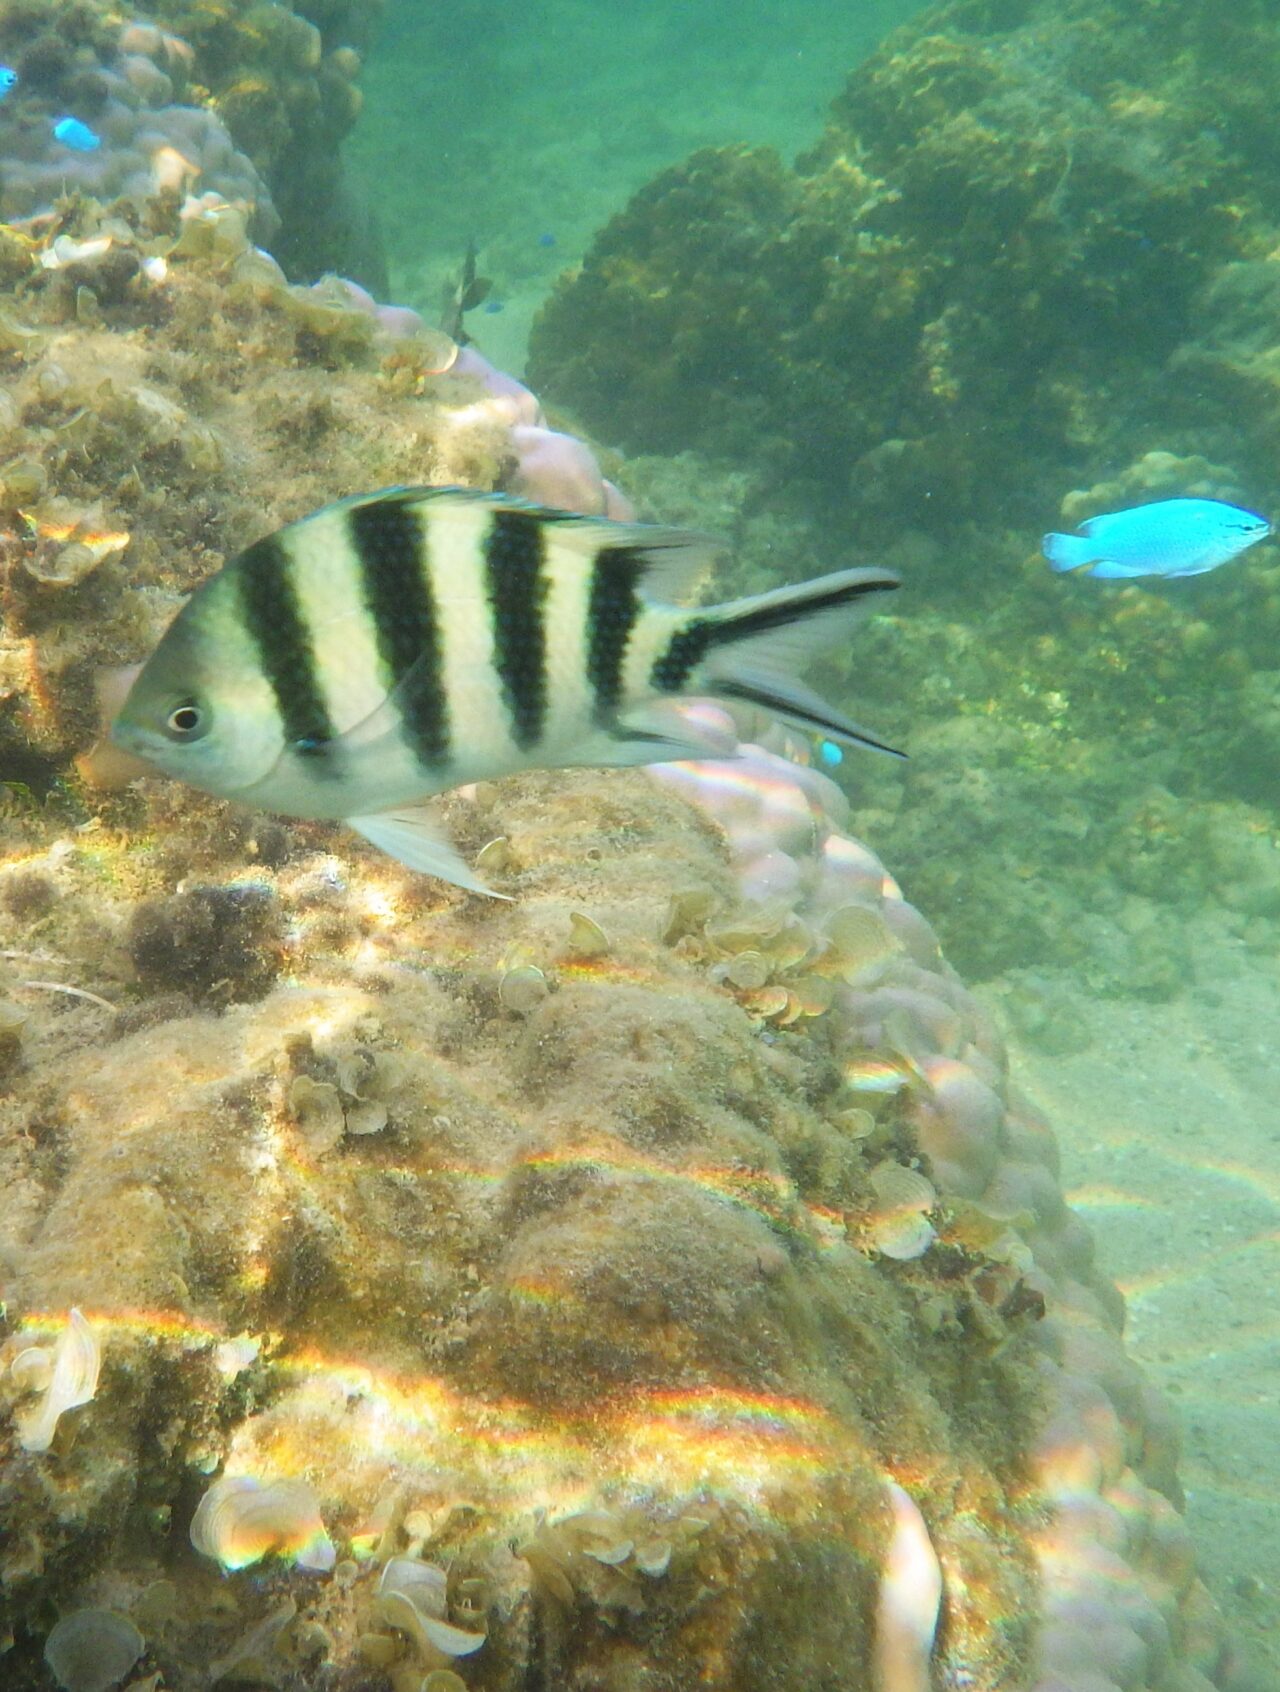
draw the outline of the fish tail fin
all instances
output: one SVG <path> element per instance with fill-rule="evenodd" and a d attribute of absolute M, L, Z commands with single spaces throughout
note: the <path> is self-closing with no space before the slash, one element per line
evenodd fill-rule
<path fill-rule="evenodd" d="M 1064 572 L 1076 569 L 1095 560 L 1098 554 L 1093 542 L 1086 536 L 1075 536 L 1052 532 L 1044 535 L 1042 542 L 1043 555 L 1055 572 Z"/>
<path fill-rule="evenodd" d="M 707 651 L 683 692 L 702 691 L 725 700 L 747 702 L 807 731 L 862 744 L 900 756 L 897 751 L 856 724 L 794 678 L 814 654 L 840 641 L 858 620 L 901 584 L 898 577 L 879 569 L 853 569 L 713 607 L 702 613 Z"/>

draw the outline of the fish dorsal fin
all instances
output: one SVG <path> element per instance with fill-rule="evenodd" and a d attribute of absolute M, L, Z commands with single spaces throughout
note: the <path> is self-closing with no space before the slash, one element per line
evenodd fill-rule
<path fill-rule="evenodd" d="M 644 567 L 639 586 L 645 598 L 654 603 L 679 605 L 691 601 L 712 573 L 716 562 L 726 554 L 726 543 L 718 537 L 700 532 L 562 513 L 547 513 L 554 524 L 555 544 L 580 552 L 591 561 L 617 553 L 619 566 L 630 569 L 638 557 Z"/>
<path fill-rule="evenodd" d="M 339 508 L 351 508 L 393 499 L 419 506 L 447 521 L 450 512 L 473 514 L 478 511 L 523 511 L 543 521 L 551 532 L 547 539 L 558 548 L 580 553 L 585 562 L 615 552 L 619 554 L 619 567 L 632 567 L 638 555 L 643 564 L 642 590 L 647 600 L 678 605 L 689 600 L 727 550 L 724 540 L 702 532 L 637 523 L 626 523 L 543 506 L 514 495 L 457 487 L 394 486 L 339 502 Z"/>

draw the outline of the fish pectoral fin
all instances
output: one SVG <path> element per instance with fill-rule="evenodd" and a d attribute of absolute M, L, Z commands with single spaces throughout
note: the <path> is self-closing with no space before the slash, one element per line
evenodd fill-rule
<path fill-rule="evenodd" d="M 348 725 L 335 737 L 331 745 L 348 757 L 358 753 L 361 760 L 374 758 L 406 742 L 406 724 L 408 737 L 429 747 L 437 734 L 443 735 L 443 721 L 439 708 L 439 678 L 424 655 L 408 667 L 395 687 L 364 717 Z"/>
<path fill-rule="evenodd" d="M 441 837 L 434 819 L 424 809 L 405 808 L 387 812 L 346 818 L 346 824 L 383 852 L 409 868 L 489 897 L 507 900 L 508 896 L 496 892 L 478 879 L 451 845 Z"/>

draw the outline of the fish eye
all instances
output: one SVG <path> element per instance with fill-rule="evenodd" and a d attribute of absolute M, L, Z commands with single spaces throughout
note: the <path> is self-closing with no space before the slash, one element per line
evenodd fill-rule
<path fill-rule="evenodd" d="M 199 737 L 208 727 L 208 715 L 194 699 L 185 699 L 176 704 L 170 711 L 165 721 L 165 732 L 171 739 L 182 742 L 189 742 Z"/>

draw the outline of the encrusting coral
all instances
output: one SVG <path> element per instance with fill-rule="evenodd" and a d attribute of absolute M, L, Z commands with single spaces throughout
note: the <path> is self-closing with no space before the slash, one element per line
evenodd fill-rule
<path fill-rule="evenodd" d="M 0 107 L 0 211 L 9 219 L 48 209 L 61 191 L 77 190 L 103 197 L 194 186 L 255 208 L 258 238 L 272 237 L 274 253 L 292 276 L 307 281 L 334 269 L 384 291 L 386 280 L 376 227 L 343 169 L 339 145 L 360 113 L 359 69 L 381 10 L 378 0 L 293 7 L 284 0 L 226 0 L 222 3 L 158 0 L 124 16 L 101 0 L 4 0 L 0 7 L 0 56 L 17 74 L 16 84 Z M 71 144 L 59 139 L 54 127 L 69 114 L 89 133 Z"/>
<path fill-rule="evenodd" d="M 164 187 L 177 192 L 194 184 L 242 204 L 254 217 L 259 237 L 273 236 L 280 223 L 256 166 L 236 146 L 216 113 L 193 102 L 186 86 L 191 54 L 188 46 L 152 25 L 121 23 L 118 13 L 85 0 L 5 0 L 0 6 L 0 57 L 16 74 L 16 83 L 0 107 L 0 214 L 10 220 L 49 210 L 58 196 L 79 191 L 105 200 L 126 194 L 142 200 Z M 83 126 L 88 140 L 78 145 L 65 144 L 57 131 L 68 114 Z"/>
<path fill-rule="evenodd" d="M 383 0 L 169 0 L 150 0 L 144 10 L 174 32 L 190 48 L 192 93 L 212 108 L 266 180 L 283 224 L 271 250 L 292 277 L 309 281 L 335 270 L 384 294 L 387 284 L 378 232 L 370 212 L 344 170 L 339 145 L 360 114 L 362 97 L 358 81 L 362 57 L 374 38 Z"/>

